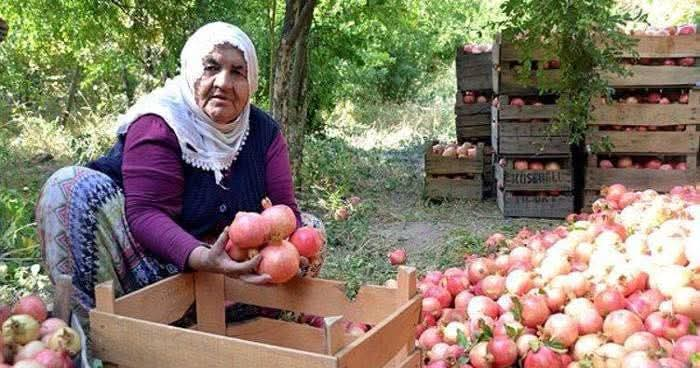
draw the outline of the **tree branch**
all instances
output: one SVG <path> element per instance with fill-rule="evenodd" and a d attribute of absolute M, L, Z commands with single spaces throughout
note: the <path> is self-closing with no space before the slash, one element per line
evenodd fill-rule
<path fill-rule="evenodd" d="M 285 38 L 289 44 L 293 44 L 297 39 L 303 30 L 307 23 L 311 22 L 311 18 L 313 17 L 313 13 L 315 6 L 315 0 L 307 0 L 295 21 L 292 29 Z"/>

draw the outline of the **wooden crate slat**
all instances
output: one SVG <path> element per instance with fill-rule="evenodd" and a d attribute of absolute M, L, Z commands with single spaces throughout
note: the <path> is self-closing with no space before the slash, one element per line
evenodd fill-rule
<path fill-rule="evenodd" d="M 523 119 L 531 120 L 532 119 L 554 119 L 558 113 L 558 109 L 557 105 L 541 105 L 543 106 L 527 105 L 522 107 L 509 105 L 502 105 L 498 107 L 498 114 L 499 122 L 504 120 Z"/>
<path fill-rule="evenodd" d="M 526 81 L 522 81 L 518 79 L 516 70 L 506 68 L 501 66 L 498 83 L 494 84 L 498 87 L 493 91 L 498 94 L 515 95 L 537 95 L 538 93 L 537 85 L 538 81 L 537 75 L 534 71 L 531 77 Z M 559 79 L 560 70 L 556 69 L 541 70 L 543 79 L 553 81 Z"/>
<path fill-rule="evenodd" d="M 605 77 L 611 87 L 637 87 L 680 86 L 694 86 L 697 81 L 700 81 L 700 67 L 663 66 L 631 65 L 626 67 L 634 74 L 628 77 L 624 77 L 613 74 L 607 74 Z"/>
<path fill-rule="evenodd" d="M 697 170 L 692 168 L 684 171 L 680 170 L 663 170 L 641 169 L 620 169 L 616 168 L 608 169 L 603 169 L 592 167 L 586 168 L 585 189 L 598 190 L 603 186 L 608 186 L 612 184 L 619 183 L 625 185 L 628 190 L 637 190 L 654 189 L 661 192 L 668 192 L 674 187 L 680 185 L 693 185 L 698 184 L 697 177 Z"/>
<path fill-rule="evenodd" d="M 474 90 L 476 91 L 491 90 L 493 85 L 492 77 L 493 73 L 492 57 L 491 53 L 471 54 L 466 54 L 458 47 L 456 58 L 456 72 L 458 89 L 463 90 Z"/>
<path fill-rule="evenodd" d="M 450 175 L 473 174 L 477 174 L 483 172 L 483 156 L 477 153 L 477 157 L 473 158 L 444 157 L 440 155 L 432 154 L 432 152 L 426 152 L 425 161 L 425 169 L 426 175 Z"/>
<path fill-rule="evenodd" d="M 491 124 L 483 124 L 481 125 L 471 125 L 463 126 L 457 125 L 456 130 L 456 135 L 458 142 L 462 143 L 466 141 L 474 140 L 485 141 L 490 141 L 491 133 Z"/>
<path fill-rule="evenodd" d="M 573 190 L 572 170 L 568 169 L 563 169 L 555 171 L 537 170 L 516 170 L 495 165 L 496 180 L 503 185 L 503 189 L 507 191 L 543 191 L 554 190 L 569 191 Z"/>
<path fill-rule="evenodd" d="M 640 132 L 636 131 L 632 132 L 614 131 L 597 131 L 586 134 L 586 144 L 592 144 L 599 143 L 605 140 L 609 140 L 612 145 L 611 152 L 616 153 L 635 153 L 639 154 L 648 153 L 662 153 L 671 155 L 675 153 L 688 153 L 697 152 L 698 148 L 698 134 L 694 131 L 668 132 L 670 131 Z"/>
<path fill-rule="evenodd" d="M 429 176 L 425 178 L 424 188 L 426 197 L 438 199 L 442 198 L 449 199 L 472 199 L 479 200 L 483 198 L 483 193 L 485 189 L 481 174 L 473 179 L 454 179 L 438 177 L 433 177 Z"/>
<path fill-rule="evenodd" d="M 226 332 L 226 327 L 225 304 L 224 289 L 225 275 L 205 272 L 196 272 L 194 277 L 195 279 L 195 294 L 197 322 L 198 330 L 224 336 Z"/>
<path fill-rule="evenodd" d="M 463 47 L 458 47 L 456 51 L 456 64 L 457 70 L 466 73 L 470 73 L 470 67 L 482 67 L 486 66 L 490 71 L 492 64 L 492 52 L 483 52 L 478 54 L 464 53 Z"/>
<path fill-rule="evenodd" d="M 192 273 L 181 273 L 160 281 L 134 292 L 121 297 L 115 300 L 115 313 L 121 315 L 131 317 L 140 320 L 168 324 L 178 320 L 184 315 L 194 302 L 195 298 L 194 289 L 194 277 Z"/>
<path fill-rule="evenodd" d="M 96 358 L 115 364 L 136 367 L 162 367 L 181 368 L 198 367 L 221 368 L 262 367 L 315 368 L 337 368 L 337 361 L 335 357 L 243 340 L 149 322 L 94 310 L 90 312 L 92 349 Z"/>
<path fill-rule="evenodd" d="M 417 350 L 412 353 L 402 362 L 397 366 L 388 366 L 385 368 L 419 368 L 423 367 L 422 362 L 422 356 L 421 351 Z"/>
<path fill-rule="evenodd" d="M 498 137 L 498 153 L 506 155 L 524 155 L 531 154 L 554 155 L 566 155 L 570 153 L 570 146 L 567 138 L 561 137 L 528 137 L 531 139 L 524 139 L 524 137 L 507 137 Z"/>
<path fill-rule="evenodd" d="M 569 134 L 550 132 L 551 123 L 539 122 L 520 122 L 500 121 L 497 123 L 498 129 L 498 135 L 504 137 L 565 137 Z"/>
<path fill-rule="evenodd" d="M 658 58 L 671 58 L 694 57 L 700 57 L 700 37 L 697 35 L 688 35 L 664 37 L 648 36 L 631 36 L 638 41 L 635 49 L 639 57 Z M 622 57 L 634 57 L 632 50 L 624 49 Z"/>
<path fill-rule="evenodd" d="M 592 125 L 657 125 L 700 124 L 700 107 L 688 104 L 671 104 L 667 105 L 653 104 L 626 104 L 620 103 L 606 104 L 594 100 L 592 108 L 592 118 L 595 119 L 589 123 Z"/>
<path fill-rule="evenodd" d="M 325 354 L 325 348 L 324 343 L 325 337 L 323 329 L 301 324 L 266 318 L 257 318 L 250 321 L 229 325 L 226 329 L 226 336 L 251 341 L 294 349 L 321 354 Z M 343 347 L 356 339 L 358 337 L 347 334 L 343 334 Z"/>
<path fill-rule="evenodd" d="M 505 217 L 526 217 L 549 218 L 563 218 L 574 211 L 574 199 L 573 195 L 563 193 L 558 196 L 532 196 L 514 195 L 510 192 L 498 190 L 497 197 L 497 203 L 502 212 Z"/>
<path fill-rule="evenodd" d="M 226 278 L 225 283 L 225 294 L 227 300 L 243 303 L 322 316 L 332 316 L 341 315 L 348 320 L 373 324 L 377 324 L 400 305 L 396 298 L 396 290 L 382 287 L 367 285 L 360 288 L 356 298 L 352 301 L 348 300 L 345 294 L 345 284 L 340 282 L 310 278 L 296 278 L 284 284 L 262 287 L 251 285 L 238 279 Z"/>
<path fill-rule="evenodd" d="M 511 42 L 499 40 L 498 44 L 500 45 L 500 62 L 503 63 L 503 62 L 518 61 L 522 58 L 522 54 L 515 44 Z M 538 49 L 539 50 L 533 50 L 532 56 L 532 60 L 545 60 L 546 56 L 542 50 Z"/>
<path fill-rule="evenodd" d="M 356 340 L 345 347 L 338 354 L 338 362 L 340 367 L 351 368 L 382 367 L 405 346 L 414 341 L 415 326 L 419 321 L 422 296 L 415 296 L 383 321 L 375 326 L 360 339 Z"/>

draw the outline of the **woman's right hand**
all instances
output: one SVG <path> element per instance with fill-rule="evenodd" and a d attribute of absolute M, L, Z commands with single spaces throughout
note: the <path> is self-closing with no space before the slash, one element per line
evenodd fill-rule
<path fill-rule="evenodd" d="M 201 246 L 196 248 L 192 251 L 188 260 L 188 265 L 192 270 L 216 273 L 221 273 L 234 278 L 239 278 L 246 282 L 254 284 L 265 284 L 271 281 L 270 275 L 264 274 L 257 274 L 256 271 L 261 258 L 260 254 L 249 260 L 243 262 L 239 262 L 232 260 L 225 250 L 225 246 L 228 241 L 228 229 L 226 227 L 215 243 L 209 248 L 205 246 Z"/>

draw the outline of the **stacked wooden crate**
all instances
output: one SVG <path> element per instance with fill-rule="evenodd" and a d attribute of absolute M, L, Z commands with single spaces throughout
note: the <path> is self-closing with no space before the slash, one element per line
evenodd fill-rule
<path fill-rule="evenodd" d="M 491 135 L 490 129 L 491 117 L 491 102 L 493 98 L 493 85 L 494 71 L 492 63 L 492 52 L 485 52 L 473 53 L 469 47 L 459 47 L 456 52 L 456 71 L 458 91 L 456 95 L 455 113 L 456 117 L 456 136 L 459 143 L 468 142 L 483 142 L 488 143 Z"/>
<path fill-rule="evenodd" d="M 568 134 L 558 132 L 555 128 L 557 113 L 556 96 L 539 96 L 535 77 L 528 83 L 518 79 L 516 70 L 520 56 L 512 43 L 499 42 L 499 47 L 494 47 L 493 63 L 500 72 L 495 74 L 493 90 L 498 96 L 498 103 L 492 109 L 492 143 L 498 162 L 496 166 L 497 194 L 497 204 L 506 217 L 532 217 L 563 218 L 574 210 L 574 189 L 571 153 Z M 548 78 L 555 78 L 558 73 L 557 62 L 543 59 L 535 60 L 535 67 L 541 68 L 540 74 Z"/>
<path fill-rule="evenodd" d="M 633 74 L 627 77 L 609 76 L 609 85 L 615 89 L 614 101 L 594 100 L 592 108 L 594 121 L 592 129 L 586 137 L 589 154 L 584 193 L 584 206 L 588 207 L 599 195 L 602 188 L 618 182 L 633 190 L 653 189 L 663 193 L 678 185 L 694 185 L 698 183 L 698 151 L 700 132 L 700 90 L 693 88 L 700 79 L 700 40 L 698 35 L 684 35 L 663 37 L 635 36 L 638 40 L 637 49 L 639 60 L 622 59 Z M 685 66 L 679 65 L 683 58 Z M 624 58 L 632 57 L 629 52 Z"/>
<path fill-rule="evenodd" d="M 471 147 L 473 153 L 465 158 L 454 155 L 448 156 L 443 156 L 444 150 L 434 148 L 439 142 L 434 142 L 425 149 L 425 197 L 436 199 L 475 199 L 480 200 L 489 195 L 490 185 L 486 184 L 487 177 L 493 178 L 494 174 L 490 159 L 486 160 L 486 156 L 492 156 L 483 143 L 479 143 Z"/>

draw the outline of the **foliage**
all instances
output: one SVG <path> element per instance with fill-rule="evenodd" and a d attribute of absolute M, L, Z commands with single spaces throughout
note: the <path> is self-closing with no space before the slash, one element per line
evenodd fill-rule
<path fill-rule="evenodd" d="M 558 81 L 544 79 L 540 69 L 537 73 L 540 90 L 544 93 L 552 93 L 560 96 L 557 102 L 560 109 L 556 129 L 570 132 L 572 143 L 582 143 L 590 118 L 590 99 L 611 95 L 605 79 L 607 73 L 626 74 L 625 70 L 618 60 L 624 50 L 628 50 L 634 45 L 634 41 L 623 33 L 623 28 L 630 22 L 644 21 L 645 17 L 639 10 L 635 12 L 628 8 L 620 8 L 615 0 L 584 1 L 534 0 L 505 0 L 500 7 L 508 20 L 500 23 L 503 27 L 503 39 L 514 42 L 522 55 L 521 77 L 525 79 L 533 74 L 533 61 L 536 53 L 545 55 L 545 60 L 558 59 L 562 62 Z"/>

